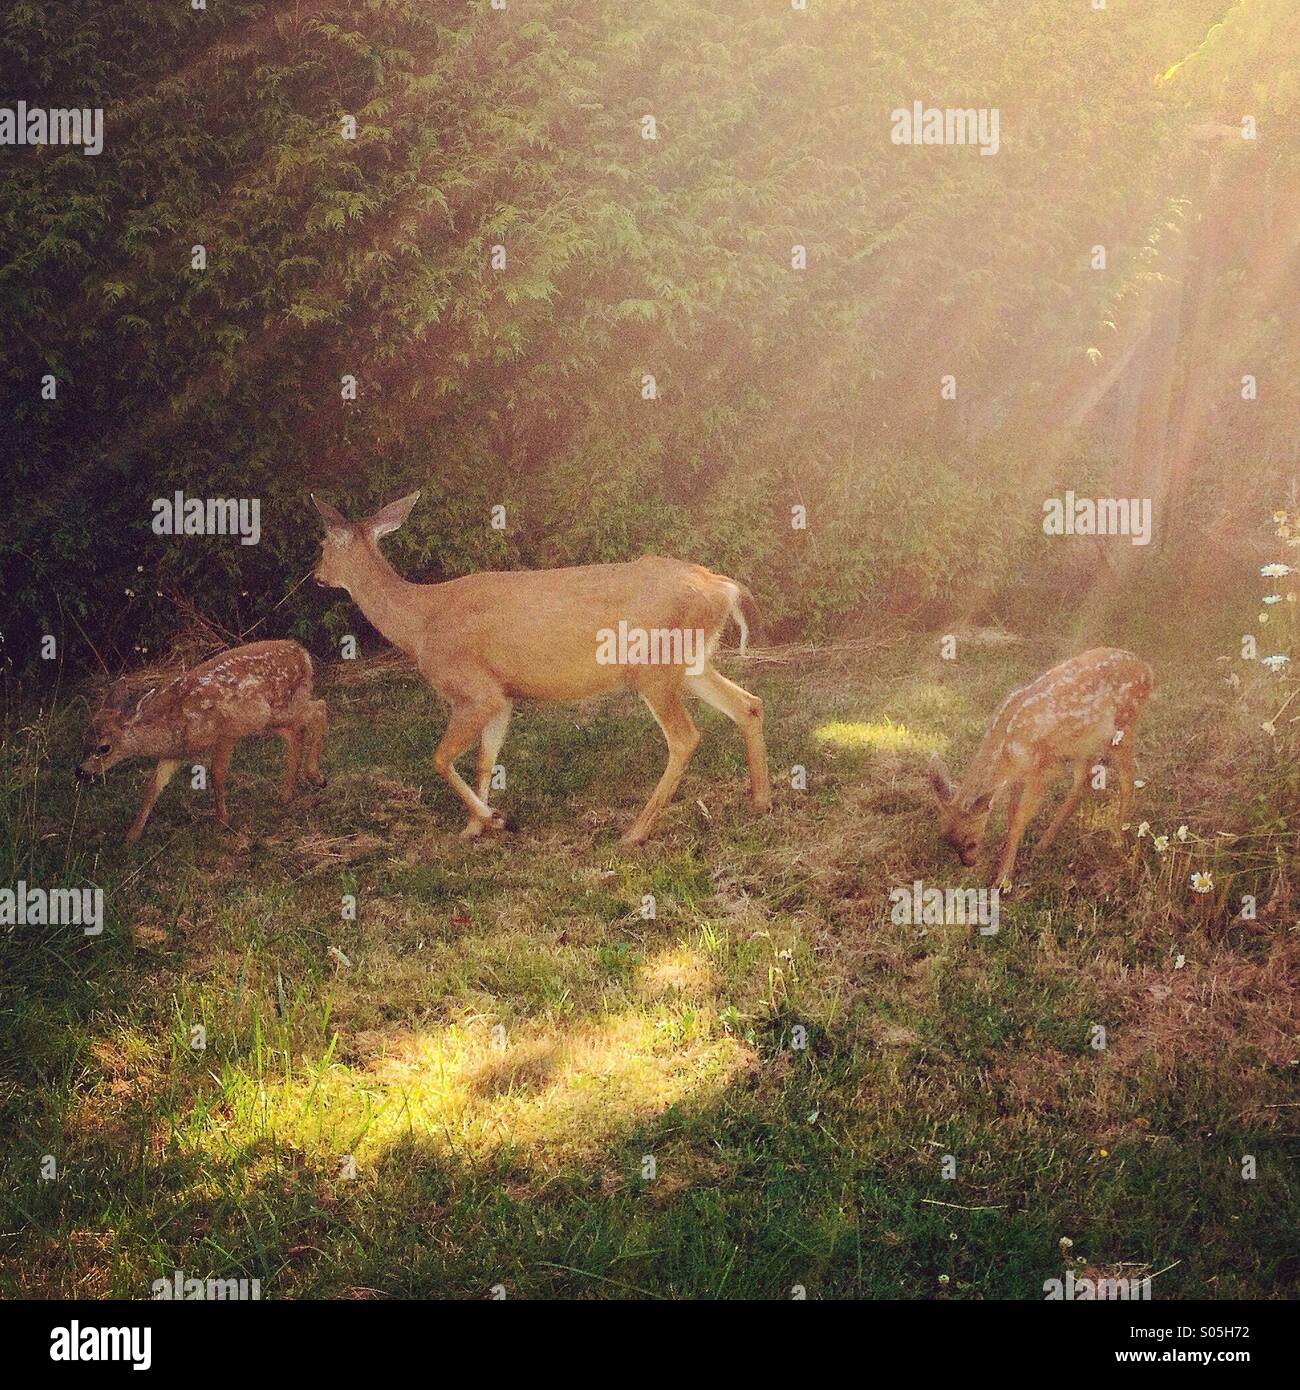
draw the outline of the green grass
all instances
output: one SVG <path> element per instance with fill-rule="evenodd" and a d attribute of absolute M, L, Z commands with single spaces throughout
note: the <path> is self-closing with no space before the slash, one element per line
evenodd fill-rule
<path fill-rule="evenodd" d="M 1108 804 L 1087 806 L 1045 865 L 1027 861 L 995 936 L 890 921 L 891 886 L 964 881 L 936 844 L 922 770 L 931 747 L 963 764 L 1001 693 L 1051 662 L 1046 646 L 969 647 L 955 664 L 916 640 L 732 670 L 765 698 L 777 807 L 766 819 L 749 812 L 739 736 L 708 709 L 697 714 L 705 739 L 654 841 L 634 852 L 616 842 L 663 765 L 659 734 L 639 703 L 521 709 L 503 753 L 516 835 L 468 845 L 455 838 L 463 817 L 429 763 L 441 714 L 418 680 L 397 669 L 348 670 L 322 683 L 331 709 L 327 789 L 275 806 L 278 746 L 241 746 L 231 778 L 232 833 L 217 832 L 208 796 L 176 778 L 137 847 L 121 843 L 144 776 L 139 764 L 86 791 L 68 777 L 83 707 L 64 702 L 11 717 L 0 760 L 0 885 L 97 883 L 106 890 L 107 930 L 93 941 L 62 927 L 0 927 L 0 1118 L 4 1130 L 0 1293 L 140 1297 L 164 1274 L 259 1278 L 264 1297 L 446 1295 L 728 1297 L 1038 1297 L 1068 1259 L 1116 1273 L 1157 1272 L 1156 1297 L 1294 1296 L 1299 1292 L 1295 984 L 1300 957 L 1293 917 L 1232 925 L 1239 892 L 1268 896 L 1295 777 L 1257 760 L 1249 720 L 1215 673 L 1158 667 L 1160 684 L 1141 734 L 1139 814 L 1158 833 L 1188 823 L 1192 838 L 1156 855 L 1149 837 L 1111 841 Z M 1215 893 L 1187 892 L 1188 872 L 1213 867 Z M 807 767 L 807 791 L 790 788 L 793 765 Z M 355 923 L 340 915 L 345 893 L 360 902 Z"/>

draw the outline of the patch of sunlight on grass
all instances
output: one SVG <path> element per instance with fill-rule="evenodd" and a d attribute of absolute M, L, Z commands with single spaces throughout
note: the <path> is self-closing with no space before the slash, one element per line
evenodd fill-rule
<path fill-rule="evenodd" d="M 308 1076 L 299 1071 L 291 1083 L 265 1085 L 246 1073 L 225 1090 L 237 1129 L 271 1134 L 309 1150 L 372 1155 L 412 1136 L 445 1153 L 482 1159 L 507 1146 L 523 1164 L 544 1172 L 560 1160 L 588 1158 L 605 1151 L 642 1122 L 678 1104 L 708 1105 L 756 1062 L 751 1047 L 720 1032 L 712 1008 L 662 1003 L 557 1028 L 543 1021 L 511 1028 L 503 1050 L 495 1046 L 487 1023 L 429 1031 L 381 1030 L 358 1036 L 363 1058 L 354 1066 L 333 1063 Z M 191 1134 L 192 1140 L 205 1149 L 215 1136 Z"/>
<path fill-rule="evenodd" d="M 928 753 L 941 751 L 944 741 L 937 735 L 915 731 L 906 725 L 885 720 L 868 722 L 835 721 L 822 724 L 813 733 L 819 741 L 836 747 L 860 751 L 909 752 Z"/>
<path fill-rule="evenodd" d="M 716 992 L 711 966 L 697 951 L 685 946 L 679 946 L 662 952 L 640 967 L 635 987 L 640 997 L 650 999 L 670 998 L 679 995 L 689 998 L 706 999 L 714 996 Z"/>

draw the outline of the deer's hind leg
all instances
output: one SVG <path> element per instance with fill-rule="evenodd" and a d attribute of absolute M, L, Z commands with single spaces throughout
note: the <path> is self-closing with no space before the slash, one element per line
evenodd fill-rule
<path fill-rule="evenodd" d="M 276 732 L 285 744 L 285 763 L 279 796 L 280 804 L 287 804 L 293 797 L 304 740 L 302 726 L 294 725 L 277 728 Z"/>
<path fill-rule="evenodd" d="M 639 692 L 653 713 L 663 732 L 668 745 L 668 761 L 660 780 L 645 806 L 622 839 L 625 845 L 638 845 L 644 843 L 657 816 L 675 793 L 683 773 L 699 742 L 699 734 L 685 706 L 680 686 L 675 683 L 644 688 Z"/>
<path fill-rule="evenodd" d="M 1118 835 L 1131 819 L 1136 771 L 1136 763 L 1134 747 L 1130 741 L 1131 729 L 1129 735 L 1113 746 L 1112 759 L 1119 778 L 1119 804 Z"/>
<path fill-rule="evenodd" d="M 771 807 L 771 793 L 763 728 L 763 702 L 709 666 L 699 675 L 686 677 L 686 688 L 698 698 L 719 710 L 736 724 L 744 737 L 750 781 L 750 792 L 756 810 L 766 813 Z"/>

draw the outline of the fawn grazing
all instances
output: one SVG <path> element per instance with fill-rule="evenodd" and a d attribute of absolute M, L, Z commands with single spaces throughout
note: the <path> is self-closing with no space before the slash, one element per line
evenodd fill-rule
<path fill-rule="evenodd" d="M 1155 682 L 1151 668 L 1128 651 L 1099 647 L 1060 663 L 1023 688 L 1013 691 L 997 710 L 960 788 L 955 787 L 937 754 L 930 762 L 930 781 L 939 804 L 940 834 L 956 851 L 963 865 L 974 864 L 993 802 L 1004 789 L 1010 791 L 1007 842 L 991 882 L 1008 885 L 1021 838 L 1042 801 L 1046 782 L 1061 763 L 1073 766 L 1073 784 L 1060 809 L 1037 844 L 1036 854 L 1046 851 L 1077 806 L 1087 786 L 1090 768 L 1107 749 L 1120 777 L 1120 824 L 1129 819 L 1135 768 L 1132 732 Z"/>
<path fill-rule="evenodd" d="M 274 732 L 284 740 L 287 755 L 280 795 L 281 803 L 291 800 L 305 747 L 304 776 L 317 787 L 326 785 L 317 762 L 327 723 L 325 702 L 313 698 L 313 670 L 310 655 L 292 641 L 261 641 L 226 651 L 132 702 L 123 679 L 114 683 L 87 734 L 78 776 L 89 780 L 129 757 L 150 757 L 158 760 L 138 813 L 126 836 L 127 842 L 137 841 L 157 798 L 183 760 L 211 756 L 217 822 L 225 829 L 229 824 L 225 799 L 225 783 L 233 746 L 245 736 Z"/>
<path fill-rule="evenodd" d="M 771 806 L 760 700 L 713 670 L 709 660 L 729 617 L 738 622 L 744 640 L 754 601 L 745 586 L 694 564 L 648 556 L 633 562 L 533 571 L 479 573 L 443 583 L 417 584 L 402 579 L 381 555 L 376 542 L 407 520 L 419 492 L 388 505 L 367 520 L 350 524 L 335 508 L 312 497 L 327 528 L 314 578 L 323 586 L 345 588 L 377 631 L 413 660 L 425 681 L 450 704 L 450 718 L 434 754 L 434 766 L 468 809 L 463 838 L 508 825 L 485 801 L 515 700 L 569 701 L 620 688 L 636 690 L 657 719 L 668 745 L 668 764 L 652 795 L 623 838 L 626 844 L 642 844 L 663 806 L 671 799 L 700 738 L 682 697 L 688 692 L 714 706 L 739 726 L 745 740 L 753 804 L 764 812 Z M 696 660 L 636 661 L 602 658 L 602 635 L 616 632 L 687 634 L 699 640 Z M 477 788 L 461 778 L 454 763 L 478 740 Z"/>

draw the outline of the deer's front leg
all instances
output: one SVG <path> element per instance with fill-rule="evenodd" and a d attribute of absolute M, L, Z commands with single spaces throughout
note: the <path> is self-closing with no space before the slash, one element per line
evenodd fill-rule
<path fill-rule="evenodd" d="M 1026 776 L 1018 798 L 1014 801 L 1008 821 L 1006 844 L 999 865 L 991 881 L 993 886 L 1010 889 L 1011 884 L 1010 877 L 1020 842 L 1042 799 L 1043 787 L 1041 775 L 1035 771 Z"/>
<path fill-rule="evenodd" d="M 1035 856 L 1042 854 L 1050 848 L 1061 828 L 1074 812 L 1083 796 L 1087 785 L 1089 769 L 1089 759 L 1083 759 L 1076 765 L 1071 789 L 1053 820 L 1038 842 L 1035 848 Z"/>
<path fill-rule="evenodd" d="M 127 843 L 135 843 L 139 839 L 145 824 L 159 795 L 180 765 L 180 760 L 161 759 L 157 762 L 154 772 L 146 788 L 146 792 L 136 817 L 126 834 Z"/>
<path fill-rule="evenodd" d="M 328 722 L 326 705 L 324 699 L 312 701 L 305 730 L 306 749 L 304 773 L 310 783 L 318 787 L 324 787 L 327 780 L 319 769 L 319 757 Z"/>
<path fill-rule="evenodd" d="M 212 765 L 216 819 L 222 829 L 229 829 L 229 820 L 225 797 L 225 786 L 233 745 L 232 741 L 216 745 L 213 752 Z"/>
<path fill-rule="evenodd" d="M 434 753 L 434 768 L 448 783 L 469 811 L 469 820 L 461 836 L 465 838 L 475 838 L 488 824 L 504 829 L 504 818 L 492 810 L 461 777 L 454 766 L 455 760 L 468 750 L 483 733 L 487 725 L 500 714 L 500 706 L 470 704 L 453 707 L 447 727 Z"/>
<path fill-rule="evenodd" d="M 507 702 L 503 709 L 489 719 L 481 732 L 477 760 L 477 797 L 486 804 L 497 757 L 505 738 L 512 712 L 512 704 Z M 472 815 L 462 833 L 468 838 L 477 836 L 483 830 L 483 823 Z M 504 819 L 505 829 L 514 828 L 510 819 L 507 815 Z"/>

